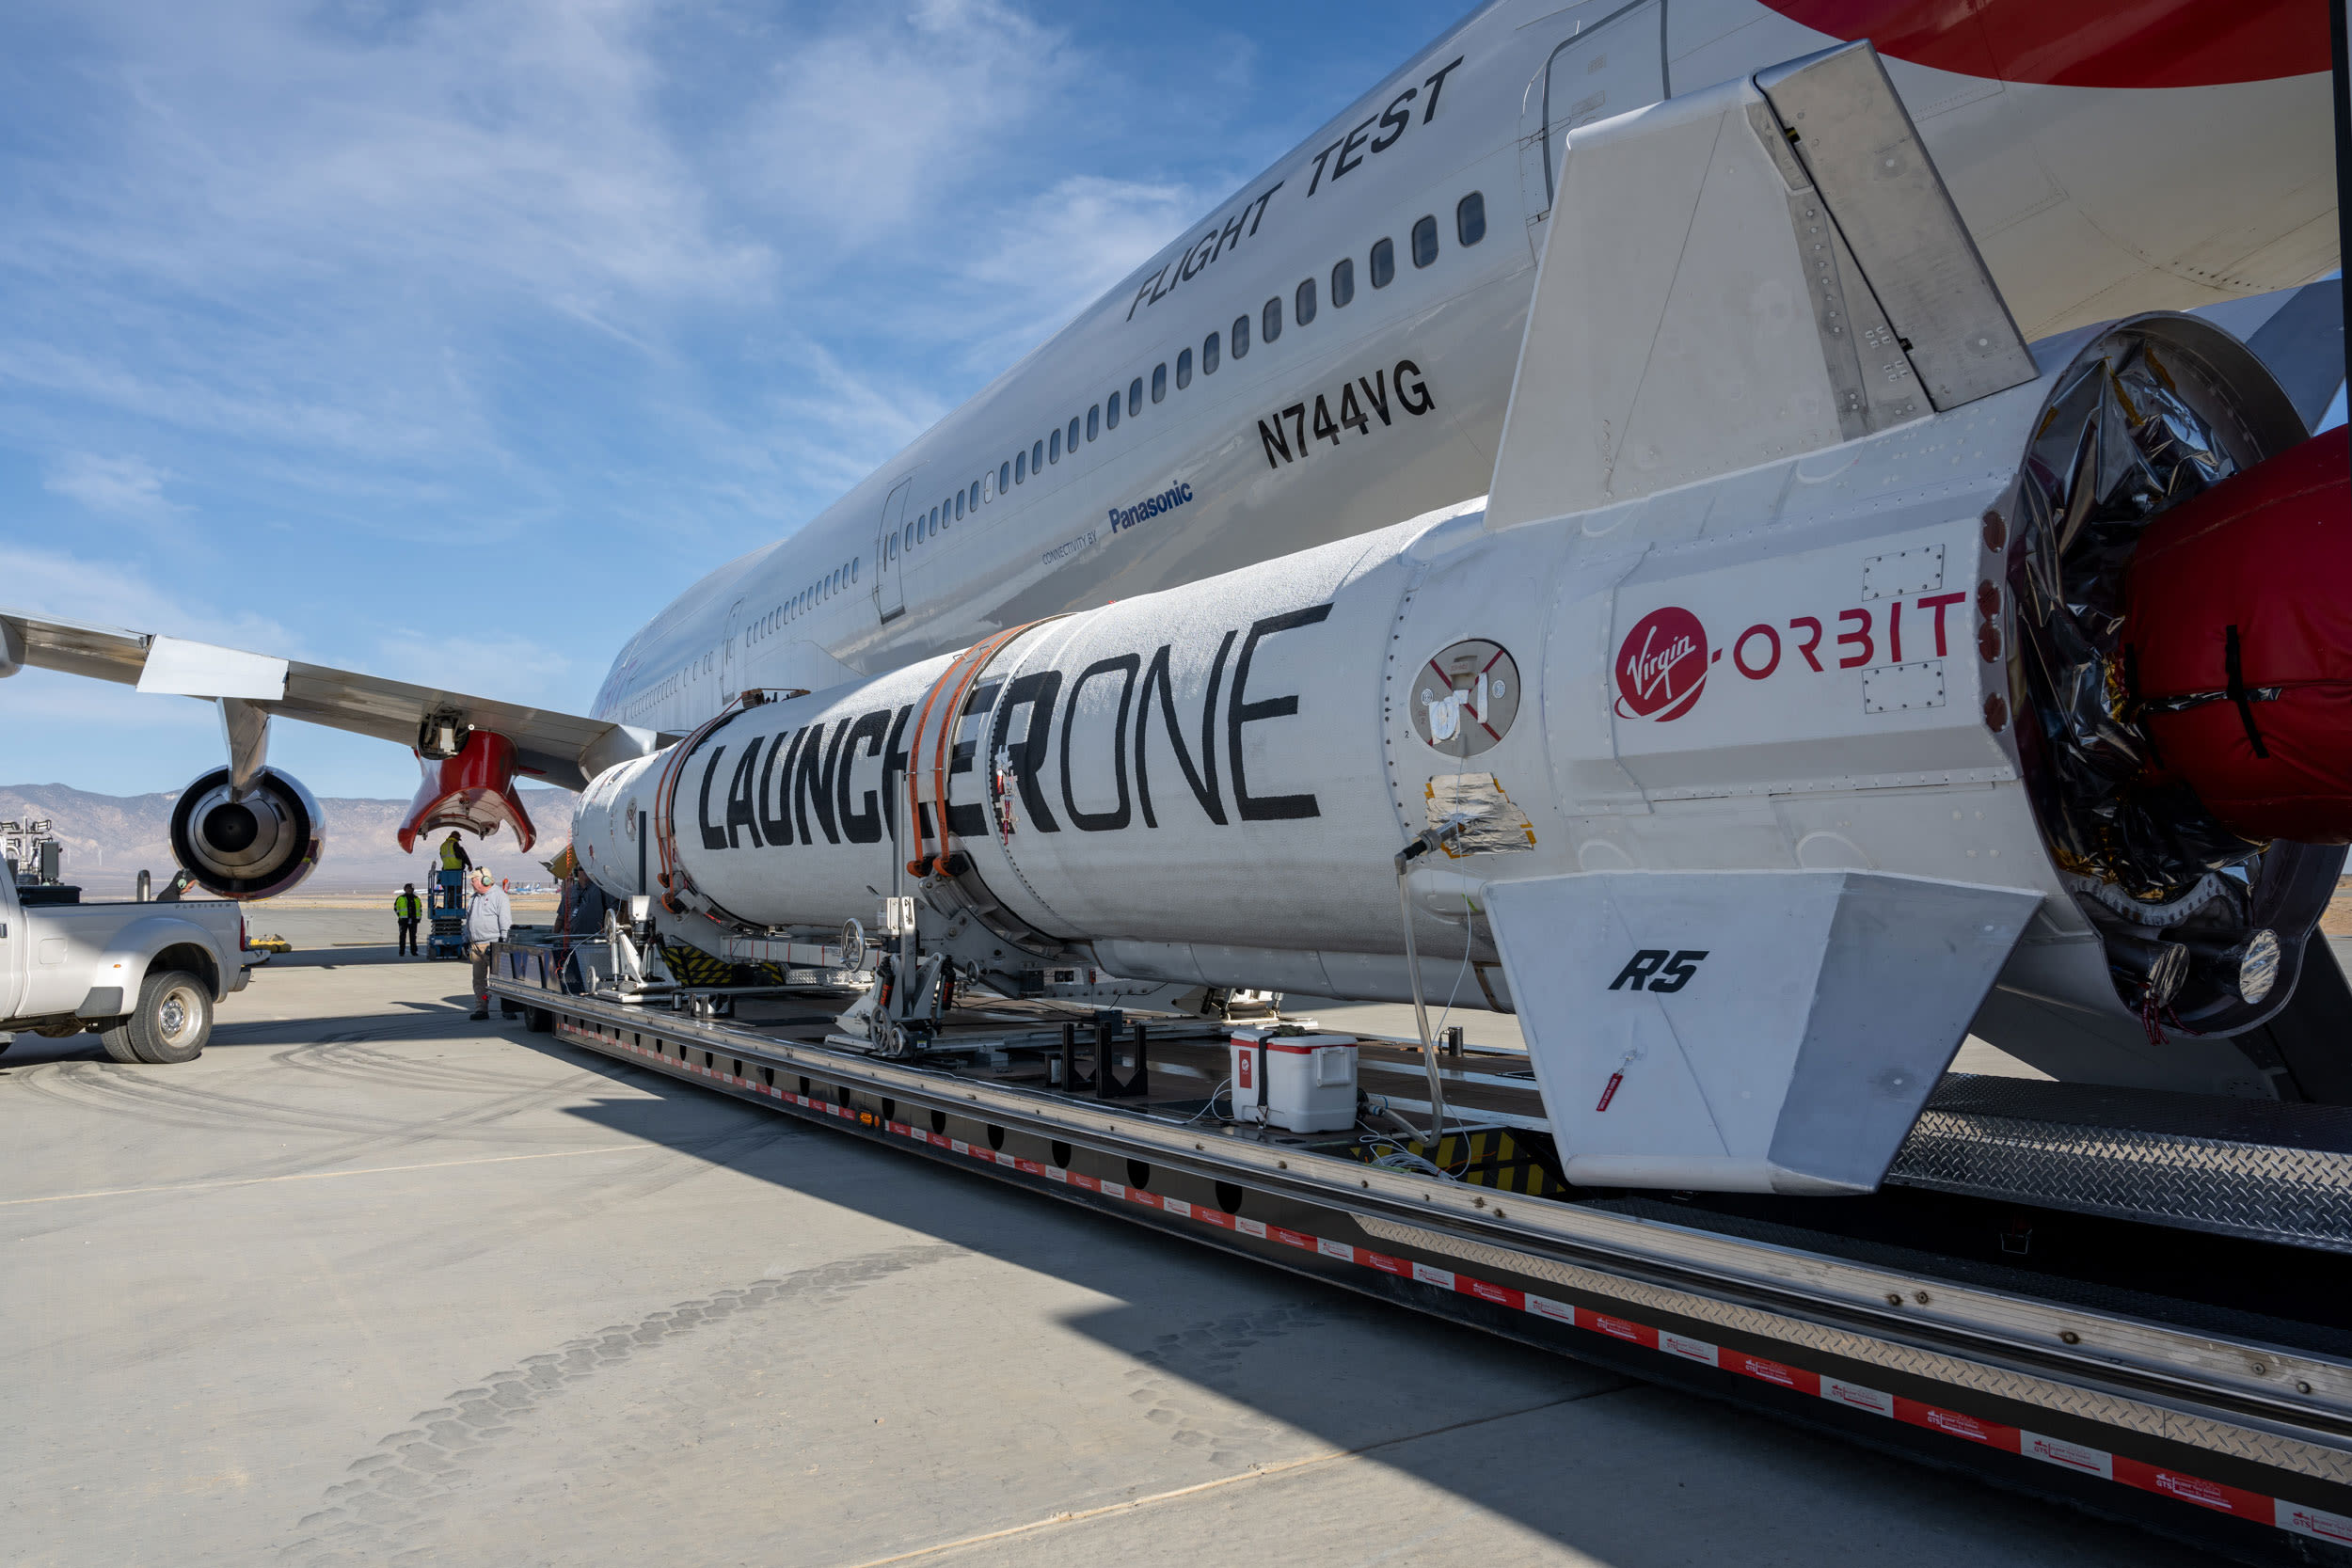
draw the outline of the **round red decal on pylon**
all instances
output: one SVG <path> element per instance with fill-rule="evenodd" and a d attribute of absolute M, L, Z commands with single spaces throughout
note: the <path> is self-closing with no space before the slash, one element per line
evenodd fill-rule
<path fill-rule="evenodd" d="M 1615 709 L 1620 717 L 1668 721 L 1688 713 L 1702 691 L 1710 661 L 1706 633 L 1696 615 L 1677 606 L 1654 610 L 1636 624 L 1621 644 L 1613 665 L 1619 695 Z"/>

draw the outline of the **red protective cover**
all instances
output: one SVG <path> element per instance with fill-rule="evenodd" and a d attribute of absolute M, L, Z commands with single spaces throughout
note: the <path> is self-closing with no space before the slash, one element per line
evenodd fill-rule
<path fill-rule="evenodd" d="M 2142 721 L 2168 772 L 2187 782 L 2221 822 L 2243 837 L 2333 844 L 2352 841 L 2352 467 L 2346 429 L 2340 428 L 2304 443 L 2170 510 L 2150 525 L 2136 553 L 2126 586 L 2125 647 L 2137 695 L 2145 699 L 2227 691 L 2229 628 L 2235 627 L 2243 689 L 2281 688 L 2276 701 L 2213 701 L 2178 712 L 2147 713 Z M 2249 715 L 2267 756 L 2258 755 L 2246 725 Z"/>
<path fill-rule="evenodd" d="M 424 776 L 396 835 L 404 852 L 412 852 L 419 835 L 442 827 L 465 828 L 487 838 L 503 823 L 513 829 L 520 850 L 527 852 L 535 841 L 535 831 L 514 787 L 516 749 L 507 737 L 491 732 L 473 730 L 457 756 L 437 762 L 419 757 Z"/>

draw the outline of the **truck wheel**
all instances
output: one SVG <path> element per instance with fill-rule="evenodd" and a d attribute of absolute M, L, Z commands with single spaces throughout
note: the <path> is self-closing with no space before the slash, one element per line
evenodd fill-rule
<path fill-rule="evenodd" d="M 130 1021 L 127 1017 L 115 1020 L 99 1032 L 100 1042 L 108 1059 L 123 1065 L 145 1065 L 133 1044 L 130 1033 Z"/>
<path fill-rule="evenodd" d="M 157 1066 L 183 1063 L 198 1058 L 208 1039 L 212 1020 L 212 1002 L 201 979 L 185 972 L 166 972 L 148 975 L 142 985 L 137 1006 L 121 1027 L 139 1060 Z"/>
<path fill-rule="evenodd" d="M 552 1032 L 554 1027 L 553 1013 L 548 1009 L 532 1007 L 525 1009 L 526 1027 L 529 1032 L 545 1034 Z"/>

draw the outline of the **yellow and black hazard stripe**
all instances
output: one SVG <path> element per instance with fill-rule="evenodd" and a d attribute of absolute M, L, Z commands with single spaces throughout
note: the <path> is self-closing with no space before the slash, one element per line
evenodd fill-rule
<path fill-rule="evenodd" d="M 1439 1139 L 1436 1155 L 1431 1157 L 1422 1140 L 1359 1143 L 1352 1153 L 1368 1164 L 1389 1148 L 1399 1148 L 1432 1162 L 1465 1183 L 1544 1197 L 1565 1196 L 1570 1189 L 1545 1155 L 1533 1147 L 1533 1140 L 1505 1128 L 1491 1128 L 1458 1133 L 1448 1133 Z"/>
<path fill-rule="evenodd" d="M 731 962 L 680 942 L 664 942 L 660 949 L 663 961 L 676 980 L 691 986 L 783 985 L 788 982 L 784 966 L 767 962 L 746 963 Z"/>

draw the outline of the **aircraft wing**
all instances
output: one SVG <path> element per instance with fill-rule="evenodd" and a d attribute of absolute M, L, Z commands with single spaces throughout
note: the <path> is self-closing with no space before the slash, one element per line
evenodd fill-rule
<path fill-rule="evenodd" d="M 672 738 L 604 721 L 373 675 L 154 634 L 73 622 L 0 607 L 0 676 L 26 665 L 134 686 L 145 692 L 237 701 L 259 712 L 377 737 L 409 747 L 431 749 L 427 728 L 489 732 L 504 736 L 514 747 L 515 771 L 576 791 L 605 767 L 655 749 Z"/>

